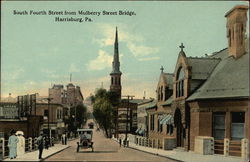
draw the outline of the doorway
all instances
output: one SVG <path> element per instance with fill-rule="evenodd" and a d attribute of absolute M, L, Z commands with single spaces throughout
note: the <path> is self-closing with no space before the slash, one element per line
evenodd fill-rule
<path fill-rule="evenodd" d="M 175 112 L 174 118 L 176 129 L 176 141 L 177 147 L 182 147 L 183 145 L 183 130 L 182 119 L 181 112 L 179 108 L 177 108 Z"/>

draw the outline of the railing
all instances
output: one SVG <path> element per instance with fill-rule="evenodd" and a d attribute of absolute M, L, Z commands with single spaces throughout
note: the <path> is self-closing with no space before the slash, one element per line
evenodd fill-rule
<path fill-rule="evenodd" d="M 7 158 L 9 154 L 8 142 L 9 141 L 3 138 L 0 138 L 0 161 Z M 25 152 L 29 152 L 34 151 L 38 149 L 37 141 L 37 137 L 33 138 L 30 137 L 25 139 Z M 51 141 L 51 142 L 50 146 L 54 146 L 55 141 L 56 142 L 54 138 L 52 137 L 50 141 Z"/>

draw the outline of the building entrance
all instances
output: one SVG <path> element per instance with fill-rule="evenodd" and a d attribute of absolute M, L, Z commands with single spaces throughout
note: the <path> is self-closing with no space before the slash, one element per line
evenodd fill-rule
<path fill-rule="evenodd" d="M 176 130 L 176 141 L 177 147 L 183 147 L 183 129 L 182 120 L 181 113 L 180 109 L 177 108 L 175 112 L 175 117 L 174 115 Z"/>

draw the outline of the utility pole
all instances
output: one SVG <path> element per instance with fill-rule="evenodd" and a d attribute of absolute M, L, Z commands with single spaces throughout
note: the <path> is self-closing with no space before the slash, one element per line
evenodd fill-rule
<path fill-rule="evenodd" d="M 127 97 L 127 108 L 126 121 L 126 131 L 125 138 L 126 144 L 128 147 L 127 141 L 128 127 L 128 115 L 130 102 L 129 101 L 131 97 L 131 99 L 136 96 L 132 96 L 128 95 L 126 96 L 121 96 L 123 97 Z M 131 119 L 131 114 L 130 116 L 130 121 Z M 130 129 L 131 131 L 131 126 Z"/>
<path fill-rule="evenodd" d="M 48 118 L 47 116 L 48 120 L 48 124 L 47 122 L 48 126 L 48 132 L 49 144 L 50 142 L 51 135 L 50 132 L 50 101 L 54 98 L 51 98 L 49 97 L 44 99 L 48 100 Z"/>

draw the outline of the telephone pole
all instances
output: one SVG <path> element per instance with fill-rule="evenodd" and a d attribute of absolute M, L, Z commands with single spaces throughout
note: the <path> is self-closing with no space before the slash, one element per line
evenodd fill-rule
<path fill-rule="evenodd" d="M 127 140 L 128 128 L 128 114 L 130 107 L 129 109 L 130 102 L 129 101 L 131 97 L 131 99 L 136 96 L 127 95 L 125 96 L 121 96 L 123 97 L 127 97 L 127 108 L 126 121 L 126 132 L 125 137 L 126 145 L 128 146 Z M 130 116 L 130 121 L 131 119 L 131 114 Z M 131 127 L 130 125 L 130 129 L 131 131 Z"/>
<path fill-rule="evenodd" d="M 50 142 L 51 135 L 50 130 L 50 101 L 54 98 L 51 98 L 49 97 L 44 99 L 48 100 L 48 118 L 47 116 L 48 120 L 48 124 L 47 122 L 48 126 L 48 132 L 49 144 Z"/>

